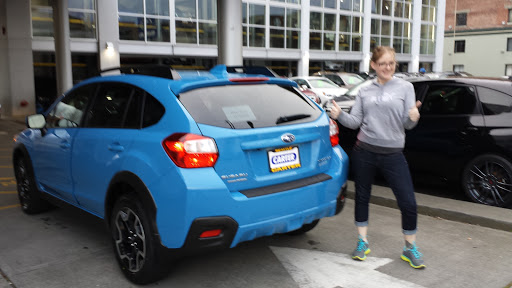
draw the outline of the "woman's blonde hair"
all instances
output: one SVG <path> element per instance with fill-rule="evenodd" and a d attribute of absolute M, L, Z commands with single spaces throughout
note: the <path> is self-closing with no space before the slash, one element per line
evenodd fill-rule
<path fill-rule="evenodd" d="M 395 55 L 395 50 L 393 47 L 385 46 L 376 46 L 378 47 L 374 48 L 371 59 L 371 61 L 376 63 L 385 53 L 391 53 L 393 56 L 394 59 Z"/>

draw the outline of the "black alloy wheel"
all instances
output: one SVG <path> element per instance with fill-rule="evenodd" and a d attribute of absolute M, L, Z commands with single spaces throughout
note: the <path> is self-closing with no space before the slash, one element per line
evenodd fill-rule
<path fill-rule="evenodd" d="M 165 275 L 166 264 L 162 253 L 157 253 L 159 242 L 150 224 L 150 218 L 147 214 L 140 201 L 135 196 L 123 196 L 115 203 L 110 219 L 110 227 L 115 255 L 121 269 L 125 276 L 131 281 L 136 284 L 147 284 L 157 281 Z"/>
<path fill-rule="evenodd" d="M 139 272 L 143 268 L 146 255 L 146 239 L 144 229 L 139 218 L 130 208 L 125 207 L 118 211 L 114 221 L 116 233 L 114 235 L 115 246 L 117 250 L 118 255 L 126 268 L 133 273 Z"/>
<path fill-rule="evenodd" d="M 509 207 L 512 203 L 512 165 L 506 158 L 493 154 L 486 154 L 475 158 L 467 165 L 463 173 L 463 179 L 462 183 L 465 193 L 472 201 L 487 205 L 502 207 Z"/>
<path fill-rule="evenodd" d="M 20 204 L 22 211 L 28 214 L 34 214 L 42 212 L 47 210 L 51 208 L 51 205 L 46 201 L 40 198 L 40 193 L 37 189 L 32 168 L 29 161 L 26 157 L 22 156 L 16 156 L 15 159 L 15 164 L 14 168 L 15 172 L 15 176 L 17 183 L 17 188 L 18 196 Z"/>

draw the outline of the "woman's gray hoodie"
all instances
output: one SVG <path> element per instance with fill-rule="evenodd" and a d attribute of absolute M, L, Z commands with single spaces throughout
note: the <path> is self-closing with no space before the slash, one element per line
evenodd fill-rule
<path fill-rule="evenodd" d="M 360 90 L 350 113 L 341 112 L 337 119 L 343 126 L 353 129 L 361 128 L 357 138 L 360 141 L 373 146 L 388 148 L 398 148 L 403 149 L 405 142 L 405 129 L 411 129 L 415 127 L 417 123 L 412 121 L 409 117 L 409 110 L 415 106 L 415 92 L 412 84 L 402 79 L 397 78 L 393 78 L 383 85 L 378 83 L 375 78 L 372 84 Z"/>

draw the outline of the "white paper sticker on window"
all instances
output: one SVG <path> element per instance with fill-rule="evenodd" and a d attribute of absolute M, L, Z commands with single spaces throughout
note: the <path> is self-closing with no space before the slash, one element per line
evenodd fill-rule
<path fill-rule="evenodd" d="M 242 106 L 236 106 L 224 107 L 222 108 L 228 120 L 233 123 L 238 122 L 242 122 L 253 121 L 257 120 L 253 112 L 249 106 L 248 105 L 244 105 Z"/>

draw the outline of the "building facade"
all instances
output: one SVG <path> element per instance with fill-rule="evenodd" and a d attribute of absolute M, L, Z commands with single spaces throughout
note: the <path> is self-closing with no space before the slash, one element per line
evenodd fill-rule
<path fill-rule="evenodd" d="M 398 71 L 416 72 L 422 67 L 429 71 L 442 71 L 443 51 L 445 0 L 241 0 L 171 0 L 121 0 L 111 1 L 89 0 L 0 0 L 0 62 L 7 65 L 0 65 L 0 101 L 4 115 L 30 115 L 78 81 L 97 75 L 100 70 L 127 65 L 162 64 L 177 69 L 208 69 L 225 60 L 219 57 L 225 49 L 233 49 L 232 45 L 218 42 L 232 31 L 224 23 L 228 18 L 238 21 L 234 44 L 240 42 L 243 65 L 266 65 L 282 76 L 308 75 L 326 69 L 354 72 L 368 72 L 372 48 L 379 45 L 393 46 L 397 52 Z M 224 9 L 235 4 L 236 9 Z"/>
<path fill-rule="evenodd" d="M 476 0 L 447 0 L 446 6 L 443 71 L 464 71 L 476 76 L 498 77 L 506 75 L 512 76 L 512 0 L 489 0 L 484 3 Z"/>

